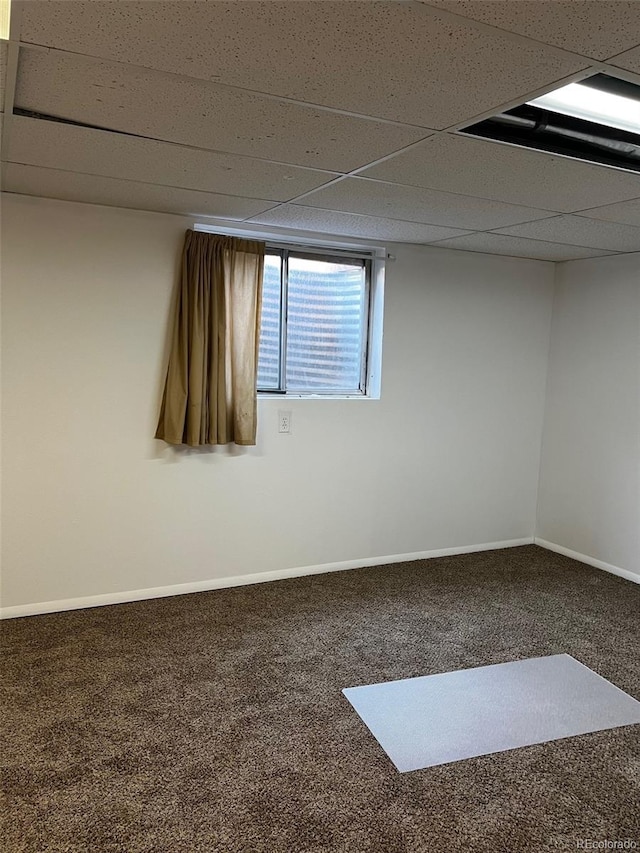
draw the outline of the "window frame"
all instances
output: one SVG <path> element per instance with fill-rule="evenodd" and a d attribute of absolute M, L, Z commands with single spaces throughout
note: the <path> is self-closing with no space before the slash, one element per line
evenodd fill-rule
<path fill-rule="evenodd" d="M 276 396 L 280 398 L 364 398 L 373 396 L 370 386 L 373 375 L 369 362 L 372 348 L 373 315 L 373 283 L 375 254 L 373 250 L 344 249 L 336 247 L 279 242 L 266 240 L 265 255 L 279 255 L 281 259 L 280 306 L 280 348 L 278 388 L 261 388 L 258 384 L 256 390 L 260 397 Z M 360 375 L 358 389 L 286 389 L 287 330 L 288 318 L 289 259 L 292 255 L 297 258 L 338 263 L 348 261 L 361 263 L 363 268 L 365 289 L 361 319 L 362 327 L 360 354 Z"/>
<path fill-rule="evenodd" d="M 286 398 L 290 400 L 358 400 L 375 401 L 381 399 L 386 266 L 388 261 L 392 263 L 396 260 L 395 255 L 389 253 L 386 246 L 375 240 L 333 236 L 318 232 L 276 228 L 255 223 L 232 221 L 210 217 L 205 221 L 193 219 L 193 230 L 265 242 L 266 246 L 283 247 L 332 255 L 343 252 L 351 256 L 363 255 L 371 260 L 367 354 L 366 392 L 362 394 L 275 393 L 271 390 L 261 391 L 257 396 L 262 400 Z"/>

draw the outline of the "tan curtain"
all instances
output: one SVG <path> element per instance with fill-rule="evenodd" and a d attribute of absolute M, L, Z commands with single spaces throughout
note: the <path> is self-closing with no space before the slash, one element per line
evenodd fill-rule
<path fill-rule="evenodd" d="M 193 446 L 225 444 L 254 445 L 256 434 L 256 385 L 265 243 L 188 230 L 186 234 L 167 374 L 156 437 L 169 443 Z"/>

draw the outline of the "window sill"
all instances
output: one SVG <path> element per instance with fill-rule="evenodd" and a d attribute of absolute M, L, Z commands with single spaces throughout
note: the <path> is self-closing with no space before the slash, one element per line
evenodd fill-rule
<path fill-rule="evenodd" d="M 288 400 L 367 400 L 379 400 L 380 398 L 372 395 L 356 394 L 349 395 L 343 394 L 284 394 L 265 392 L 257 392 L 258 400 L 266 399 L 271 400 L 278 400 L 281 402 Z"/>

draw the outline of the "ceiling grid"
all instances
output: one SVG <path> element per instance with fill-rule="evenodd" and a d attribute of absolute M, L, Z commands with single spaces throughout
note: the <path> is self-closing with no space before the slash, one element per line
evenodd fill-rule
<path fill-rule="evenodd" d="M 640 84 L 640 3 L 628 0 L 417 0 L 409 2 L 328 0 L 200 2 L 34 0 L 13 3 L 12 37 L 0 50 L 6 84 L 2 146 L 4 191 L 333 234 L 558 261 L 640 250 L 640 174 L 459 134 L 459 130 L 569 82 L 600 72 Z"/>

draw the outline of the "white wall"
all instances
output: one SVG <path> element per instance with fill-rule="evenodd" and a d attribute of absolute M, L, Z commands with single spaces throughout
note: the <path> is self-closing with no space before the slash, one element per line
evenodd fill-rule
<path fill-rule="evenodd" d="M 553 320 L 538 513 L 537 537 L 640 577 L 640 254 L 630 255 L 559 264 Z"/>
<path fill-rule="evenodd" d="M 3 510 L 3 603 L 6 607 L 322 564 L 533 537 L 553 284 L 552 264 L 401 245 L 387 271 L 382 400 L 292 401 L 293 435 L 277 433 L 277 400 L 261 400 L 258 447 L 244 452 L 176 452 L 153 440 L 163 368 L 168 311 L 184 231 L 191 223 L 178 217 L 8 195 L 3 200 L 4 445 Z"/>

